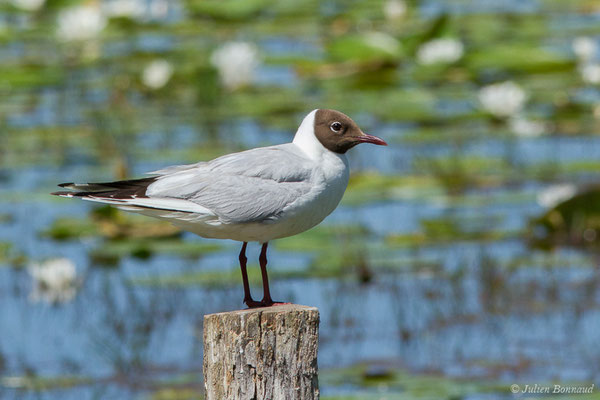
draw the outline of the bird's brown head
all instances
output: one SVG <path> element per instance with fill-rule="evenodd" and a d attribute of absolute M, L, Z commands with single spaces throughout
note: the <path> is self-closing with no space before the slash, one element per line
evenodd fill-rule
<path fill-rule="evenodd" d="M 315 115 L 314 124 L 314 131 L 315 135 L 319 141 L 324 147 L 333 152 L 343 154 L 356 145 L 362 143 L 372 143 L 378 145 L 388 145 L 385 141 L 375 136 L 365 134 L 350 117 L 338 111 L 329 109 L 318 109 Z"/>

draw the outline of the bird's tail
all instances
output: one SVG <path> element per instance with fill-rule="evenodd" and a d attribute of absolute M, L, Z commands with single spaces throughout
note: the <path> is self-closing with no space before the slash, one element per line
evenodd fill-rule
<path fill-rule="evenodd" d="M 169 197 L 149 197 L 146 192 L 150 184 L 154 183 L 159 177 L 150 177 L 146 178 L 102 183 L 87 183 L 83 184 L 67 183 L 60 184 L 59 186 L 68 189 L 73 189 L 70 191 L 61 191 L 50 193 L 53 195 L 70 198 L 76 197 L 85 200 L 115 205 L 122 210 L 145 213 L 150 212 L 147 210 L 160 210 L 181 213 L 190 213 L 213 216 L 214 214 L 209 210 L 195 203 L 185 199 Z M 164 215 L 146 214 L 160 217 Z"/>
<path fill-rule="evenodd" d="M 89 199 L 123 200 L 147 197 L 146 192 L 148 186 L 156 180 L 156 176 L 147 178 L 111 182 L 99 183 L 85 183 L 81 184 L 69 183 L 64 183 L 57 185 L 66 189 L 71 189 L 71 191 L 61 191 L 50 193 L 53 195 L 70 198 L 74 197 L 89 198 Z"/>

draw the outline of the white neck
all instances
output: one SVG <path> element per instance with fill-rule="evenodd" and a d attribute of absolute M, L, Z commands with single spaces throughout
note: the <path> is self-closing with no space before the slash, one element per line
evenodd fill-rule
<path fill-rule="evenodd" d="M 314 133 L 314 121 L 317 110 L 315 109 L 308 114 L 303 120 L 297 131 L 293 140 L 293 143 L 298 147 L 309 157 L 313 159 L 319 159 L 324 153 L 330 151 L 324 147 L 316 137 Z"/>

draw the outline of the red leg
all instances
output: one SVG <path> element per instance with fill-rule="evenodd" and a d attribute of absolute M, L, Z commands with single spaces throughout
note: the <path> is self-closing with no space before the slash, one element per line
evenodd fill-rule
<path fill-rule="evenodd" d="M 244 294 L 244 298 L 243 302 L 248 305 L 249 308 L 261 306 L 261 302 L 257 302 L 253 300 L 251 295 L 248 278 L 247 271 L 247 258 L 245 254 L 247 245 L 247 242 L 244 242 L 239 255 L 239 259 L 242 276 L 243 280 Z"/>
<path fill-rule="evenodd" d="M 270 306 L 274 304 L 274 303 L 271 297 L 266 266 L 267 266 L 267 250 L 268 242 L 265 242 L 262 247 L 259 259 L 262 277 L 263 285 L 263 297 L 262 302 L 264 306 Z"/>
<path fill-rule="evenodd" d="M 288 303 L 273 301 L 271 297 L 266 266 L 267 266 L 267 247 L 268 243 L 264 243 L 262 247 L 261 252 L 259 259 L 260 264 L 263 283 L 263 298 L 261 302 L 262 306 L 267 307 L 272 306 L 276 304 L 291 304 Z"/>

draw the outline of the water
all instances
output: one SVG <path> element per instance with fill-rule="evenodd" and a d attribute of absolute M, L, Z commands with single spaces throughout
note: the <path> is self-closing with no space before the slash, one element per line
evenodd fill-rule
<path fill-rule="evenodd" d="M 112 19 L 94 39 L 64 43 L 55 38 L 56 17 L 63 7 L 49 1 L 43 10 L 25 13 L 0 4 L 0 56 L 4 82 L 0 78 L 0 298 L 0 392 L 3 398 L 195 398 L 202 390 L 202 318 L 208 313 L 241 308 L 242 291 L 237 269 L 238 243 L 202 239 L 186 233 L 170 239 L 174 250 L 157 246 L 168 238 L 138 243 L 117 234 L 140 235 L 142 219 L 100 219 L 89 214 L 97 205 L 48 196 L 60 182 L 121 179 L 175 164 L 196 162 L 237 150 L 289 141 L 302 116 L 315 107 L 339 108 L 353 116 L 366 131 L 388 140 L 390 147 L 360 146 L 349 154 L 354 177 L 344 201 L 320 229 L 270 244 L 269 265 L 273 298 L 319 307 L 321 314 L 319 361 L 322 397 L 338 395 L 356 399 L 381 395 L 424 399 L 427 395 L 410 386 L 441 381 L 434 398 L 510 398 L 510 383 L 600 383 L 598 258 L 593 250 L 560 246 L 552 253 L 530 248 L 525 238 L 530 220 L 547 211 L 536 200 L 538 193 L 556 183 L 595 183 L 600 149 L 597 132 L 598 86 L 581 81 L 569 43 L 580 34 L 598 41 L 597 9 L 593 2 L 424 2 L 399 24 L 384 19 L 380 2 L 353 8 L 334 1 L 318 7 L 312 2 L 278 5 L 271 14 L 248 11 L 248 15 L 195 9 L 183 1 L 162 10 L 160 1 L 140 1 L 145 7 L 155 7 L 152 16 Z M 507 121 L 484 114 L 477 100 L 477 87 L 511 78 L 528 91 L 523 116 L 546 123 L 545 133 L 538 137 L 515 135 Z M 375 58 L 360 64 L 333 59 L 328 52 L 336 38 L 375 28 L 398 39 L 406 49 L 402 62 L 381 63 Z M 426 32 L 443 12 L 450 15 L 442 30 L 465 41 L 465 55 L 460 63 L 434 72 L 416 64 L 410 48 L 413 35 Z M 243 88 L 224 88 L 209 60 L 211 52 L 226 39 L 254 42 L 260 54 L 253 81 Z M 74 262 L 76 297 L 55 305 L 35 298 L 30 264 L 61 256 Z M 518 58 L 514 66 L 479 67 L 470 58 L 495 49 L 504 30 L 512 32 L 509 43 L 552 50 L 562 66 Z M 154 59 L 168 59 L 174 71 L 165 86 L 154 91 L 143 83 L 142 70 Z M 59 241 L 44 233 L 67 216 L 93 232 Z M 369 371 L 382 369 L 397 377 L 373 385 L 369 381 Z M 252 243 L 247 256 L 255 273 L 259 247 Z M 478 24 L 477 16 L 492 20 L 487 26 Z"/>

